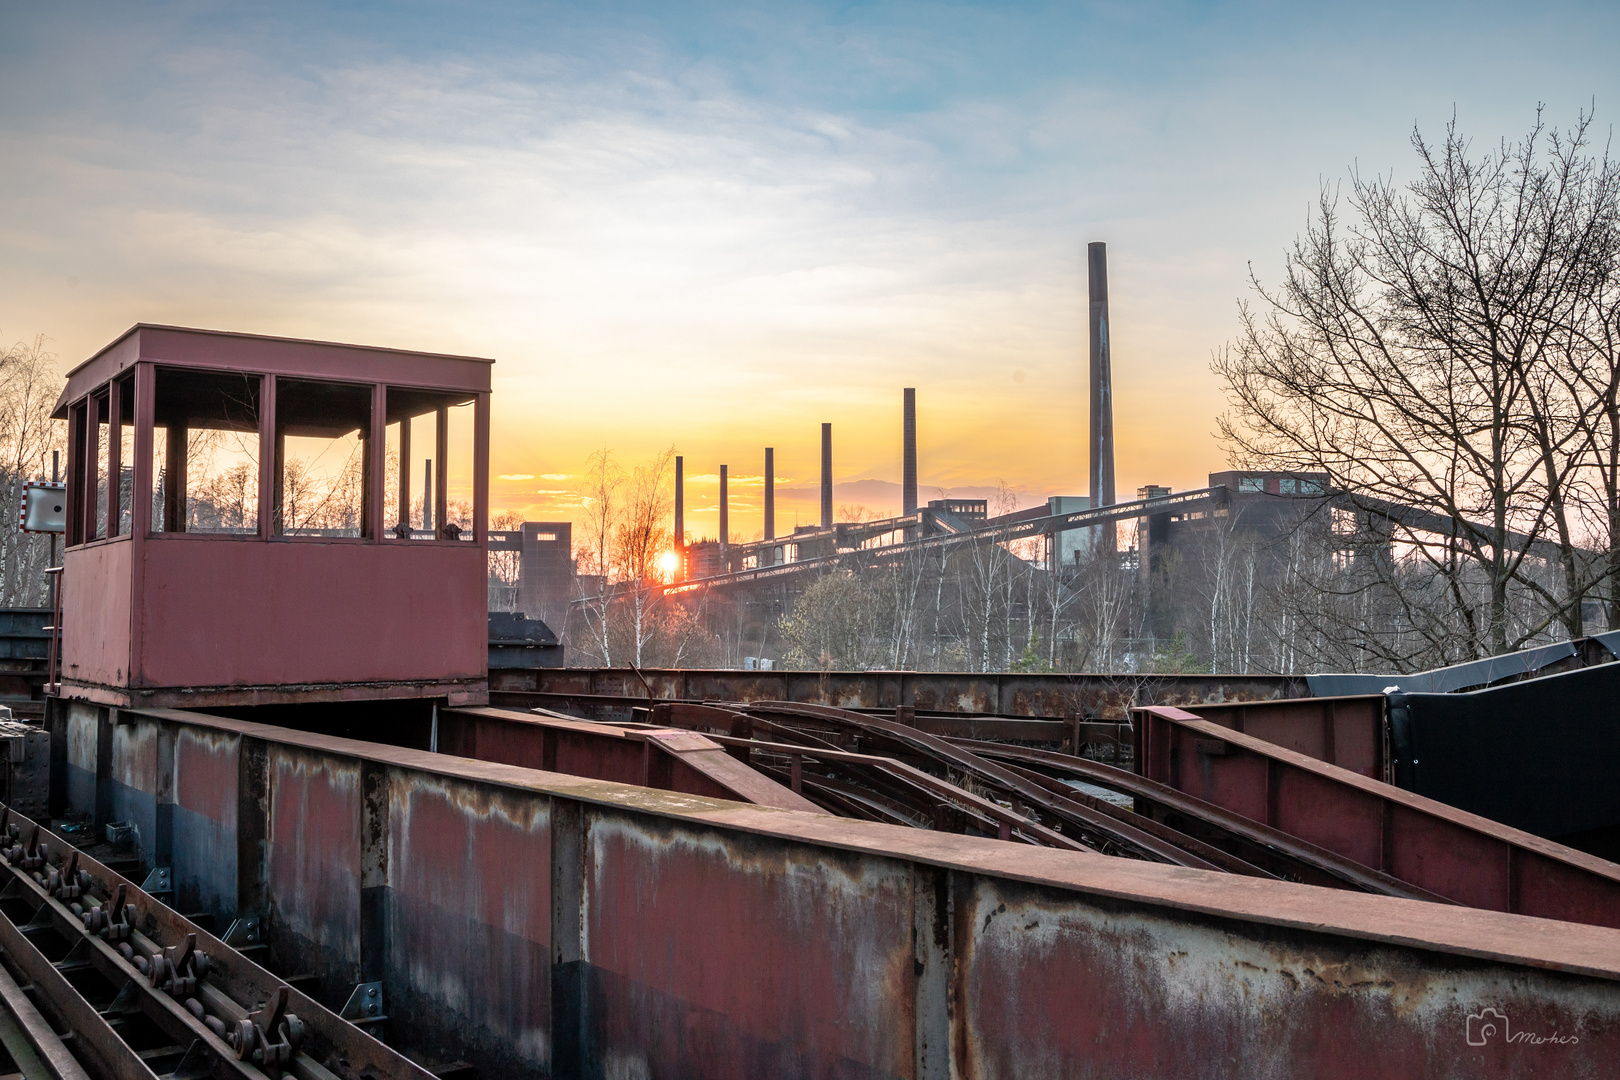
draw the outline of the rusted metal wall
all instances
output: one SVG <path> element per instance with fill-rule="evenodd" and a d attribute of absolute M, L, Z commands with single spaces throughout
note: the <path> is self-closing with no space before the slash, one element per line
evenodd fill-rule
<path fill-rule="evenodd" d="M 1384 695 L 1377 694 L 1349 696 L 1277 700 L 1261 702 L 1181 706 L 1184 710 L 1200 718 L 1383 782 L 1392 782 Z"/>
<path fill-rule="evenodd" d="M 1150 707 L 1137 710 L 1137 758 L 1140 774 L 1456 902 L 1474 907 L 1620 928 L 1620 866 L 1211 722 L 1178 708 Z"/>
<path fill-rule="evenodd" d="M 267 817 L 264 830 L 262 879 L 265 938 L 287 970 L 321 975 L 323 987 L 345 989 L 360 980 L 361 893 L 357 886 L 361 876 L 361 763 L 271 744 L 264 758 L 268 772 Z M 333 992 L 328 1002 L 342 1003 Z"/>
<path fill-rule="evenodd" d="M 275 961 L 322 960 L 322 1000 L 337 1001 L 351 972 L 384 981 L 392 1042 L 438 1061 L 468 1060 L 490 1078 L 535 1075 L 606 1077 L 1186 1077 L 1609 1076 L 1620 1053 L 1620 932 L 731 803 L 179 712 L 149 712 L 119 718 L 173 740 L 176 794 L 214 858 L 237 854 L 230 913 L 266 914 Z M 1489 1007 L 1507 1016 L 1515 1031 L 1579 1041 L 1468 1045 L 1468 1018 Z M 193 891 L 217 886 L 188 854 Z M 175 860 L 183 854 L 176 806 Z"/>
<path fill-rule="evenodd" d="M 127 536 L 69 549 L 63 553 L 65 571 L 61 583 L 64 626 L 94 628 L 93 632 L 63 633 L 61 671 L 64 678 L 94 683 L 121 684 L 127 679 L 131 657 L 131 542 Z"/>
<path fill-rule="evenodd" d="M 110 756 L 105 780 L 107 809 L 112 818 L 134 825 L 134 849 L 139 857 L 150 861 L 156 857 L 158 788 L 157 781 L 158 747 L 158 727 L 146 724 L 125 724 L 111 727 L 108 745 Z"/>
<path fill-rule="evenodd" d="M 168 727 L 173 753 L 172 869 L 177 907 L 186 912 L 209 912 L 221 920 L 237 911 L 238 863 L 238 782 L 241 769 L 241 739 L 236 733 L 186 725 Z"/>
<path fill-rule="evenodd" d="M 386 884 L 386 945 L 380 977 L 384 979 L 395 1032 L 416 1031 L 442 1060 L 469 1059 L 495 1076 L 516 1076 L 548 1067 L 552 1059 L 552 800 L 462 778 L 425 775 L 413 769 L 383 769 L 378 794 L 386 813 L 379 880 Z"/>
<path fill-rule="evenodd" d="M 94 808 L 96 802 L 98 749 L 97 742 L 101 728 L 99 717 L 103 711 L 96 706 L 74 702 L 64 703 L 57 730 L 53 735 L 53 742 L 60 743 L 67 802 L 76 807 Z"/>
<path fill-rule="evenodd" d="M 475 544 L 347 544 L 271 543 L 203 536 L 164 536 L 146 542 L 140 665 L 128 684 L 136 688 L 231 688 L 403 682 L 482 683 L 486 666 L 487 559 Z M 222 594 L 233 597 L 229 605 L 216 602 Z M 67 632 L 70 645 L 81 636 Z"/>
<path fill-rule="evenodd" d="M 597 695 L 645 699 L 649 692 L 657 699 L 736 701 L 780 700 L 848 708 L 893 708 L 904 704 L 919 710 L 1025 716 L 1124 719 L 1131 704 L 1180 705 L 1309 696 L 1304 679 L 1284 676 L 1038 674 L 1024 673 L 980 674 L 907 672 L 747 672 L 688 669 L 648 670 L 574 668 L 538 670 L 490 669 L 491 692 Z"/>
<path fill-rule="evenodd" d="M 485 708 L 442 710 L 437 714 L 438 749 L 441 753 L 677 792 L 819 813 L 818 807 L 728 754 L 716 743 L 691 731 L 671 729 L 627 729 L 578 720 Z"/>

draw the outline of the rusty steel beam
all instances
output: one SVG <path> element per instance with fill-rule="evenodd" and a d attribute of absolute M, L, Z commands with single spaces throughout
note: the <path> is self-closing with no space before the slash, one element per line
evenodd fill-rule
<path fill-rule="evenodd" d="M 819 807 L 735 760 L 716 742 L 687 730 L 626 729 L 569 718 L 527 715 L 488 707 L 438 711 L 438 752 L 472 759 L 495 762 L 781 808 L 817 812 Z"/>
<path fill-rule="evenodd" d="M 490 691 L 511 694 L 538 693 L 576 697 L 620 698 L 625 708 L 655 700 L 704 701 L 786 701 L 854 709 L 889 710 L 908 705 L 919 713 L 980 714 L 985 718 L 1043 718 L 1053 722 L 1098 719 L 1126 722 L 1130 706 L 1148 704 L 1184 706 L 1217 702 L 1254 701 L 1309 696 L 1304 679 L 1295 676 L 1117 675 L 1074 673 L 1022 673 L 743 671 L 608 668 L 490 669 Z M 940 732 L 982 738 L 984 733 Z M 527 704 L 507 699 L 507 705 Z"/>
<path fill-rule="evenodd" d="M 211 1074 L 220 1080 L 274 1080 L 286 1073 L 298 1080 L 359 1080 L 363 1075 L 398 1080 L 430 1080 L 430 1074 L 291 987 L 55 833 L 0 804 L 0 953 L 27 978 L 59 1025 L 72 1031 L 72 1055 L 98 1080 L 134 1080 L 159 1076 L 153 1064 L 161 1060 L 186 1076 Z M 95 971 L 110 991 L 103 1002 L 89 1001 L 76 972 Z M 56 959 L 42 951 L 45 938 L 68 945 Z M 166 1053 L 150 1045 L 152 1028 L 171 1041 Z M 19 910 L 30 914 L 20 925 L 13 915 Z M 129 1022 L 138 1014 L 151 1028 Z"/>
<path fill-rule="evenodd" d="M 1387 783 L 1394 783 L 1385 699 L 1383 694 L 1295 698 L 1264 701 L 1184 705 L 1178 706 L 1200 718 Z"/>
<path fill-rule="evenodd" d="M 912 710 L 913 727 L 939 737 L 1014 741 L 1067 747 L 1086 746 L 1122 748 L 1131 746 L 1132 732 L 1129 723 L 1011 717 L 966 713 L 920 712 Z M 536 713 L 549 712 L 580 719 L 622 723 L 652 703 L 645 693 L 636 696 L 514 691 L 491 692 L 492 704 L 502 709 Z M 893 713 L 892 709 L 857 707 L 851 711 Z M 700 704 L 696 699 L 684 703 Z"/>
<path fill-rule="evenodd" d="M 946 775 L 966 774 L 1016 807 L 1023 799 L 1046 813 L 1101 833 L 1122 847 L 1109 850 L 1184 865 L 1257 876 L 1275 876 L 1316 884 L 1449 903 L 1442 897 L 1328 851 L 1113 767 L 1070 756 L 967 740 L 940 741 L 909 729 L 909 725 L 813 706 L 756 703 L 718 707 L 677 704 L 656 706 L 651 714 L 665 723 L 708 729 L 711 738 L 730 746 L 752 745 L 712 733 L 718 728 L 747 731 L 757 740 L 760 725 L 781 737 L 818 741 L 802 727 L 787 726 L 795 718 L 825 722 L 840 738 L 873 739 L 912 754 Z M 1042 774 L 1041 769 L 1132 794 L 1139 812 L 1119 808 Z M 838 760 L 832 753 L 810 754 L 826 761 Z M 1112 829 L 1100 819 L 1112 819 Z"/>
<path fill-rule="evenodd" d="M 1354 887 L 1363 891 L 1443 903 L 1452 901 L 1282 832 L 1133 773 L 1100 762 L 1028 748 L 959 740 L 960 744 L 985 757 L 1080 780 L 1132 796 L 1138 817 L 1149 822 L 1174 822 L 1183 836 L 1202 837 L 1253 864 L 1267 867 L 1276 876 L 1317 885 Z"/>
<path fill-rule="evenodd" d="M 703 1075 L 707 1077 L 1136 1075 L 1187 1077 L 1606 1076 L 1620 1052 L 1620 931 L 720 801 L 186 712 L 119 712 L 118 726 L 138 729 L 127 745 L 160 748 L 146 767 L 114 772 L 135 796 L 170 802 L 153 842 L 172 841 L 176 890 L 220 914 L 260 913 L 272 960 L 307 959 L 335 971 L 372 970 L 388 991 L 391 1031 L 402 1048 L 436 1061 L 464 1060 L 489 1080 L 536 1075 Z M 1468 1045 L 1468 1020 L 1488 1007 L 1512 1019 L 1514 1030 L 1578 1040 Z M 80 744 L 93 755 L 110 745 L 92 736 Z"/>
<path fill-rule="evenodd" d="M 16 1067 L 16 1072 L 31 1080 L 37 1077 L 52 1080 L 92 1080 L 84 1068 L 68 1050 L 63 1040 L 46 1020 L 24 990 L 4 968 L 0 966 L 0 1042 Z"/>
<path fill-rule="evenodd" d="M 1211 870 L 1219 867 L 1201 855 L 1101 811 L 1080 798 L 1054 793 L 1007 767 L 989 761 L 944 741 L 898 723 L 826 707 L 779 702 L 757 702 L 746 705 L 746 714 L 769 718 L 787 716 L 822 720 L 841 727 L 878 735 L 896 744 L 918 750 L 1004 793 L 1010 800 L 1024 803 L 1033 817 L 1044 813 L 1052 826 L 1088 846 L 1112 854 L 1128 854 L 1187 867 Z M 664 712 L 661 706 L 653 711 L 655 719 Z"/>
<path fill-rule="evenodd" d="M 1178 708 L 1150 707 L 1134 710 L 1137 721 L 1136 765 L 1143 776 L 1299 838 L 1395 878 L 1467 906 L 1610 927 L 1620 926 L 1620 866 L 1208 721 Z"/>
<path fill-rule="evenodd" d="M 1069 850 L 1093 851 L 1093 847 L 1045 826 L 1029 814 L 1012 810 L 893 758 L 838 750 L 829 747 L 709 734 L 714 743 L 742 750 L 745 761 L 756 751 L 789 759 L 789 768 L 790 786 L 804 782 L 802 767 L 806 760 L 867 766 L 911 788 L 927 793 L 934 800 L 953 804 L 970 811 L 978 818 L 995 823 L 1002 840 L 1018 835 L 1038 844 Z M 771 725 L 752 716 L 707 706 L 678 706 L 674 708 L 686 723 L 713 723 L 718 720 L 741 719 L 747 727 Z M 843 785 L 833 783 L 825 775 L 808 778 L 827 786 L 845 800 L 862 795 L 873 799 L 871 791 L 858 793 Z M 897 820 L 891 809 L 881 815 L 880 820 Z"/>

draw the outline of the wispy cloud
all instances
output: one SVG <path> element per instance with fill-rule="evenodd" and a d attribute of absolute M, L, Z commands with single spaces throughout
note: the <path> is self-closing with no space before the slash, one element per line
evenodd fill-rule
<path fill-rule="evenodd" d="M 1500 6 L 1466 21 L 1402 6 L 1399 40 L 1388 39 L 1382 10 L 1281 10 L 1242 3 L 1216 6 L 906 4 L 848 7 L 484 6 L 474 18 L 388 4 L 365 13 L 296 4 L 269 15 L 175 6 L 18 7 L 0 38 L 0 328 L 19 336 L 48 332 L 69 361 L 81 358 L 139 318 L 495 356 L 494 465 L 502 481 L 571 484 L 590 450 L 611 442 L 631 464 L 677 442 L 711 485 L 718 462 L 761 464 L 764 445 L 800 477 L 816 475 L 818 423 L 835 422 L 837 475 L 898 479 L 898 387 L 919 386 L 925 475 L 944 486 L 989 489 L 1003 475 L 1037 497 L 1083 486 L 1083 243 L 1110 241 L 1120 485 L 1193 485 L 1221 461 L 1210 434 L 1220 399 L 1206 357 L 1229 333 L 1249 261 L 1270 274 L 1318 182 L 1358 162 L 1379 170 L 1404 164 L 1413 117 L 1438 126 L 1454 108 L 1482 139 L 1522 128 L 1536 99 L 1567 112 L 1620 86 L 1604 44 L 1620 33 L 1615 11 L 1586 11 L 1579 41 L 1558 32 L 1569 13 Z M 1511 41 L 1512 70 L 1472 62 Z M 584 503 L 562 487 L 506 497 Z"/>

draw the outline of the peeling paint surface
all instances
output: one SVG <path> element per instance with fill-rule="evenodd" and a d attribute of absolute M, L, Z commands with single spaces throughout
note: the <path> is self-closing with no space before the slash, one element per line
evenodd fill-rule
<path fill-rule="evenodd" d="M 389 776 L 387 984 L 394 1023 L 406 1025 L 443 1060 L 463 1058 L 500 1065 L 516 1074 L 549 1067 L 551 994 L 550 918 L 551 910 L 549 799 L 393 771 Z"/>
<path fill-rule="evenodd" d="M 1452 1079 L 1522 1076 L 1609 1077 L 1620 1050 L 1620 997 L 1585 982 L 1542 972 L 1511 972 L 1461 959 L 1420 961 L 1412 952 L 1304 934 L 1260 932 L 1220 920 L 1175 917 L 979 877 L 958 901 L 956 919 L 962 980 L 956 1036 L 963 1076 L 976 1078 L 1073 1077 L 1251 1078 L 1255 1079 L 1425 1077 Z M 1494 1007 L 1524 1031 L 1577 1037 L 1574 1044 L 1468 1046 L 1467 1017 Z"/>
<path fill-rule="evenodd" d="M 154 854 L 157 835 L 157 759 L 158 723 L 127 716 L 126 721 L 113 727 L 111 735 L 110 790 L 111 811 L 115 820 L 131 822 L 135 827 L 134 855 L 150 862 Z"/>
<path fill-rule="evenodd" d="M 176 906 L 235 911 L 238 855 L 265 838 L 263 873 L 243 872 L 240 887 L 264 905 L 272 961 L 283 970 L 321 974 L 326 998 L 342 996 L 358 967 L 384 983 L 390 1042 L 427 1061 L 469 1061 L 489 1080 L 534 1076 L 779 1078 L 1228 1077 L 1601 1077 L 1620 1059 L 1620 932 L 934 833 L 779 810 L 189 714 L 136 715 L 127 734 L 91 730 L 90 744 L 119 746 L 104 771 L 133 789 L 146 782 L 149 734 L 164 726 L 157 767 L 174 739 Z M 1530 1041 L 1469 1047 L 1467 1023 L 1491 1008 L 1507 1021 Z"/>
<path fill-rule="evenodd" d="M 585 952 L 590 974 L 587 1027 L 592 1051 L 624 1074 L 670 1075 L 670 1063 L 686 1062 L 705 1077 L 909 1077 L 913 1075 L 914 992 L 911 872 L 904 862 L 857 857 L 614 813 L 595 813 L 590 818 Z"/>
<path fill-rule="evenodd" d="M 292 939 L 273 942 L 284 963 L 297 957 L 299 970 L 321 973 L 338 985 L 357 983 L 360 960 L 360 776 L 358 763 L 272 746 L 269 757 L 271 793 L 266 849 L 269 908 L 268 934 Z"/>
<path fill-rule="evenodd" d="M 72 701 L 67 707 L 66 728 L 66 772 L 68 805 L 80 813 L 89 814 L 95 811 L 97 779 L 97 755 L 100 709 L 92 705 Z"/>
<path fill-rule="evenodd" d="M 237 799 L 240 738 L 199 727 L 181 727 L 175 741 L 174 882 L 177 905 L 183 910 L 210 912 L 222 917 L 234 914 L 237 906 Z"/>

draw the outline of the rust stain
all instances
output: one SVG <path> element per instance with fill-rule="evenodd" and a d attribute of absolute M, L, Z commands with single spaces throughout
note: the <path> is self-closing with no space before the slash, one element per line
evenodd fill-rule
<path fill-rule="evenodd" d="M 180 729 L 175 746 L 176 804 L 234 832 L 237 821 L 237 797 L 239 736 L 188 726 Z"/>
<path fill-rule="evenodd" d="M 131 789 L 154 795 L 157 787 L 157 727 L 156 723 L 135 721 L 119 724 L 112 730 L 112 757 L 110 773 L 113 779 Z"/>
<path fill-rule="evenodd" d="M 269 755 L 271 786 L 269 820 L 267 824 L 267 873 L 276 917 L 285 928 L 347 962 L 359 962 L 360 907 L 358 885 L 360 878 L 360 776 L 358 763 L 272 746 Z"/>
<path fill-rule="evenodd" d="M 602 810 L 590 815 L 588 897 L 585 953 L 591 967 L 593 1000 L 603 1004 L 594 1034 L 599 1052 L 649 1076 L 661 1072 L 659 1062 L 687 1061 L 701 1075 L 721 1078 L 778 1075 L 911 1076 L 916 983 L 912 941 L 913 877 L 906 862 L 861 857 L 798 845 L 782 845 L 727 831 L 636 819 Z"/>
<path fill-rule="evenodd" d="M 1211 920 L 1170 919 L 1154 913 L 981 878 L 958 902 L 960 1005 L 955 1037 L 963 1075 L 975 1077 L 1076 1076 L 1257 1077 L 1560 1076 L 1605 1076 L 1612 1046 L 1620 1046 L 1620 999 L 1605 987 L 1460 962 L 1438 963 L 1407 950 L 1301 935 L 1257 935 Z M 1491 1055 L 1478 1055 L 1466 1043 L 1467 1016 L 1487 1006 L 1507 1012 L 1522 1028 L 1578 1035 L 1576 1045 L 1495 1047 Z"/>
<path fill-rule="evenodd" d="M 550 1059 L 550 815 L 548 798 L 396 772 L 389 777 L 388 885 L 390 893 L 389 978 L 404 1015 L 436 1029 L 453 1028 L 436 1036 L 452 1045 L 494 1047 L 533 1068 Z"/>

